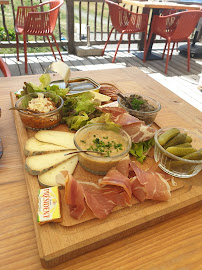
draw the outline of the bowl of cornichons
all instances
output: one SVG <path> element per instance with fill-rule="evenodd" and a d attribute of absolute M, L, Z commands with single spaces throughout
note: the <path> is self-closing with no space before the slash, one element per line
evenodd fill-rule
<path fill-rule="evenodd" d="M 154 157 L 155 161 L 159 163 L 160 168 L 167 173 L 176 177 L 183 178 L 188 178 L 192 177 L 196 175 L 201 171 L 202 167 L 202 137 L 196 133 L 192 131 L 186 129 L 174 127 L 166 127 L 158 130 L 155 134 L 154 139 L 155 140 Z"/>
<path fill-rule="evenodd" d="M 161 108 L 161 104 L 156 100 L 150 97 L 138 94 L 130 93 L 119 96 L 117 100 L 120 107 L 124 108 L 128 113 L 145 122 L 145 124 L 150 126 L 154 121 L 157 115 Z"/>

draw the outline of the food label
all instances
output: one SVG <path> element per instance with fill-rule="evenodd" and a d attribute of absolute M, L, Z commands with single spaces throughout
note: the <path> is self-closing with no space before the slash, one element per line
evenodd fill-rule
<path fill-rule="evenodd" d="M 62 218 L 61 217 L 60 208 L 59 195 L 59 191 L 57 186 L 48 188 L 40 189 L 39 188 L 38 195 L 38 222 L 43 224 L 44 223 L 54 221 L 59 221 L 58 219 Z"/>

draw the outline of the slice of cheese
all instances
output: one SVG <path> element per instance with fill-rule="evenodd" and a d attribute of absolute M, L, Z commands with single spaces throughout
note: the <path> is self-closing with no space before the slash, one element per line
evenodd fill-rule
<path fill-rule="evenodd" d="M 40 141 L 43 142 L 49 143 L 62 146 L 69 149 L 76 149 L 73 138 L 74 138 L 74 133 L 66 132 L 62 131 L 44 130 L 40 130 L 42 131 L 38 131 L 35 135 L 35 138 Z"/>
<path fill-rule="evenodd" d="M 51 63 L 50 67 L 52 71 L 56 72 L 61 75 L 61 76 L 64 80 L 66 86 L 67 85 L 71 74 L 69 66 L 63 62 L 59 60 L 59 61 Z"/>
<path fill-rule="evenodd" d="M 94 99 L 97 99 L 101 101 L 102 102 L 106 102 L 110 101 L 111 98 L 110 97 L 99 93 L 94 91 L 89 91 L 92 92 L 94 95 Z"/>
<path fill-rule="evenodd" d="M 63 154 L 73 152 L 71 151 L 63 151 L 56 153 L 52 153 L 40 155 L 32 156 L 26 158 L 25 167 L 28 172 L 32 175 L 38 175 L 43 173 L 55 167 L 64 161 L 74 156 L 76 154 L 65 155 Z"/>
<path fill-rule="evenodd" d="M 26 141 L 24 151 L 26 156 L 37 155 L 53 152 L 61 151 L 63 150 L 67 150 L 68 148 L 66 147 L 53 144 L 42 142 L 38 140 L 34 137 L 32 137 Z"/>
<path fill-rule="evenodd" d="M 55 167 L 56 168 L 51 169 L 44 173 L 38 176 L 39 183 L 43 186 L 47 187 L 52 186 L 56 186 L 60 185 L 56 182 L 56 175 L 57 175 L 62 171 L 68 171 L 69 174 L 73 174 L 74 171 L 77 165 L 78 161 L 78 156 L 76 155 L 66 161 Z"/>

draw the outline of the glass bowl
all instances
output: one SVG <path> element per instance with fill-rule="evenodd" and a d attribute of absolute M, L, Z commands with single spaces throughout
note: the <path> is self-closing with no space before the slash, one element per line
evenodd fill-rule
<path fill-rule="evenodd" d="M 120 97 L 117 99 L 119 106 L 123 108 L 130 114 L 145 122 L 146 125 L 150 126 L 154 121 L 157 115 L 161 108 L 161 104 L 157 101 L 150 97 L 145 96 L 138 94 L 133 93 L 130 93 L 122 95 L 127 98 L 131 97 L 135 95 L 140 96 L 144 99 L 148 101 L 149 104 L 153 106 L 154 109 L 151 111 L 144 111 L 136 110 L 129 108 L 125 101 Z"/>
<path fill-rule="evenodd" d="M 43 92 L 39 93 L 36 92 L 23 96 L 16 102 L 15 107 L 22 108 L 27 108 L 28 104 L 28 102 L 32 100 L 33 98 L 37 98 L 39 94 L 43 94 L 45 98 L 48 98 L 54 101 L 56 104 L 57 109 L 44 113 L 32 113 L 27 111 L 21 110 L 18 111 L 22 122 L 26 128 L 34 130 L 50 129 L 56 126 L 60 123 L 62 116 L 62 111 L 64 102 L 62 98 L 58 95 L 47 92 Z"/>
<path fill-rule="evenodd" d="M 197 160 L 185 159 L 172 154 L 166 150 L 160 144 L 158 140 L 158 137 L 163 133 L 170 129 L 171 129 L 171 127 L 167 127 L 161 129 L 156 132 L 154 138 L 155 142 L 154 151 L 154 158 L 156 162 L 159 162 L 159 167 L 164 171 L 167 173 L 176 177 L 183 178 L 189 178 L 194 176 L 199 173 L 202 168 L 202 160 Z M 202 137 L 201 137 L 195 133 L 186 129 L 178 128 L 180 131 L 180 133 L 185 133 L 192 138 L 192 142 L 191 143 L 192 147 L 198 150 L 201 149 L 202 145 Z"/>
<path fill-rule="evenodd" d="M 86 150 L 90 150 L 100 152 L 98 153 L 87 152 L 85 153 L 79 153 L 79 162 L 82 167 L 86 170 L 94 174 L 100 175 L 104 175 L 122 159 L 127 156 L 131 147 L 131 139 L 129 135 L 125 131 L 120 128 L 113 125 L 103 124 L 89 124 L 79 129 L 76 133 L 74 137 L 74 142 L 76 147 L 79 151 Z"/>

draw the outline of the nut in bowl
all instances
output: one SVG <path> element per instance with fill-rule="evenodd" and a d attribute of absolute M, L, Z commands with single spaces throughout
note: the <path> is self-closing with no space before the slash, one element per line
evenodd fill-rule
<path fill-rule="evenodd" d="M 171 127 L 167 127 L 161 129 L 157 131 L 154 137 L 155 142 L 154 155 L 155 162 L 159 162 L 159 167 L 167 173 L 176 177 L 183 178 L 189 178 L 194 176 L 199 173 L 202 168 L 202 137 L 193 132 L 186 129 Z"/>
<path fill-rule="evenodd" d="M 49 129 L 53 128 L 60 123 L 62 116 L 62 111 L 64 102 L 62 98 L 55 94 L 47 92 L 43 92 L 39 93 L 37 92 L 22 96 L 16 103 L 15 107 L 19 112 L 20 117 L 22 122 L 26 128 L 34 130 Z"/>
<path fill-rule="evenodd" d="M 146 125 L 150 126 L 154 121 L 157 115 L 161 108 L 161 104 L 157 101 L 152 98 L 146 96 L 130 93 L 132 94 L 124 94 L 122 98 L 119 96 L 117 100 L 120 107 L 124 108 L 128 113 L 132 115 L 145 122 Z"/>
<path fill-rule="evenodd" d="M 79 162 L 82 167 L 86 170 L 94 174 L 101 175 L 105 175 L 111 168 L 115 166 L 117 162 L 127 156 L 131 147 L 131 140 L 128 134 L 123 130 L 113 125 L 101 124 L 89 124 L 79 129 L 76 133 L 74 138 L 74 142 L 76 147 L 79 151 L 88 150 L 95 151 L 95 153 L 88 152 L 84 153 L 79 153 Z"/>

